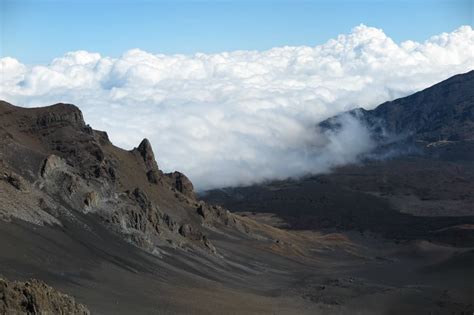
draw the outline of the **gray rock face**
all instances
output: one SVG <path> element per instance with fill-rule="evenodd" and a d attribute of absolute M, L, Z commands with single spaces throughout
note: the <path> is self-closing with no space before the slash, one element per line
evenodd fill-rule
<path fill-rule="evenodd" d="M 7 209 L 0 209 L 5 218 L 24 218 L 31 222 L 42 224 L 61 224 L 62 219 L 74 217 L 76 212 L 96 215 L 111 229 L 119 233 L 128 241 L 150 252 L 156 252 L 156 248 L 170 244 L 178 244 L 183 247 L 195 247 L 214 254 L 216 250 L 205 236 L 202 216 L 196 212 L 196 200 L 192 183 L 184 174 L 177 172 L 165 174 L 159 170 L 150 142 L 145 138 L 134 150 L 126 151 L 113 146 L 109 141 L 106 133 L 94 130 L 85 124 L 79 109 L 73 105 L 59 104 L 48 107 L 30 109 L 20 108 L 4 102 L 0 102 L 0 154 L 2 181 L 7 189 L 17 191 L 9 200 Z M 220 220 L 213 220 L 209 217 L 205 224 L 222 224 Z M 40 205 L 35 212 L 29 210 L 33 205 Z M 18 156 L 24 156 L 25 160 L 18 160 Z M 27 195 L 20 195 L 26 191 L 32 191 Z"/>
<path fill-rule="evenodd" d="M 65 161 L 64 161 L 59 157 L 55 155 L 49 155 L 44 161 L 44 163 L 41 169 L 41 175 L 42 177 L 46 177 L 51 174 L 56 170 L 58 170 L 65 169 L 66 165 Z"/>
<path fill-rule="evenodd" d="M 0 308 L 0 314 L 53 314 L 90 315 L 89 310 L 83 305 L 78 303 L 71 297 L 55 290 L 41 281 L 35 280 L 24 282 L 11 282 L 4 279 L 0 278 Z"/>
<path fill-rule="evenodd" d="M 99 195 L 95 191 L 91 191 L 93 192 L 86 193 L 84 200 L 85 205 L 89 207 L 93 208 L 98 206 L 99 199 Z"/>

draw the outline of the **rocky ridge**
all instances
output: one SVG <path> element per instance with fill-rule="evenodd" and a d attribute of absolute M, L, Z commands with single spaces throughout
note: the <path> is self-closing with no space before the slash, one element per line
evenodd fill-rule
<path fill-rule="evenodd" d="M 426 89 L 405 97 L 383 103 L 372 110 L 367 110 L 360 108 L 343 113 L 319 123 L 319 127 L 326 131 L 339 129 L 341 125 L 340 118 L 346 114 L 356 118 L 370 130 L 373 136 L 381 145 L 396 142 L 402 142 L 404 146 L 408 143 L 417 143 L 424 147 L 433 148 L 440 145 L 474 140 L 474 81 L 474 70 L 466 73 L 453 76 Z"/>
<path fill-rule="evenodd" d="M 146 138 L 135 148 L 129 151 L 113 146 L 105 132 L 94 130 L 84 122 L 83 115 L 76 106 L 68 104 L 58 104 L 43 108 L 21 108 L 0 101 L 0 164 L 1 168 L 0 190 L 7 192 L 9 207 L 0 207 L 0 214 L 4 219 L 19 218 L 37 224 L 60 224 L 63 219 L 74 220 L 74 211 L 96 214 L 102 221 L 129 241 L 151 253 L 159 254 L 162 250 L 157 247 L 164 247 L 203 250 L 216 255 L 216 250 L 206 236 L 205 227 L 233 226 L 239 231 L 246 231 L 238 217 L 223 209 L 210 206 L 196 199 L 192 182 L 181 172 L 163 173 L 158 167 L 150 142 Z"/>

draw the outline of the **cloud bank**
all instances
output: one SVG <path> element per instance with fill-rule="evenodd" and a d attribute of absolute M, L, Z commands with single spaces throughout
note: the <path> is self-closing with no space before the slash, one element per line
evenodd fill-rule
<path fill-rule="evenodd" d="M 315 126 L 318 122 L 340 112 L 358 107 L 370 109 L 384 101 L 410 94 L 456 74 L 474 69 L 474 30 L 469 26 L 463 26 L 452 32 L 434 36 L 422 43 L 407 41 L 397 44 L 379 29 L 361 25 L 354 28 L 351 32 L 314 47 L 279 47 L 264 51 L 237 51 L 214 54 L 176 55 L 153 54 L 137 49 L 127 51 L 118 59 L 84 51 L 70 52 L 46 65 L 28 66 L 13 58 L 1 58 L 0 99 L 22 106 L 43 106 L 59 102 L 75 103 L 83 110 L 86 121 L 96 129 L 106 130 L 114 144 L 127 148 L 135 147 L 146 136 L 152 143 L 160 166 L 164 171 L 179 170 L 187 174 L 199 189 L 252 183 L 267 179 L 276 179 L 326 171 L 334 166 L 354 161 L 358 155 L 371 148 L 370 138 L 365 128 L 356 121 L 347 121 L 339 134 L 323 135 L 318 133 Z"/>

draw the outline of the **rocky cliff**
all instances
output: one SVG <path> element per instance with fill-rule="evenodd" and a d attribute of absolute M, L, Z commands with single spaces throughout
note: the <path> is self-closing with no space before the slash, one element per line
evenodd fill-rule
<path fill-rule="evenodd" d="M 166 174 L 159 169 L 150 143 L 146 138 L 133 150 L 127 151 L 114 146 L 109 140 L 107 134 L 93 129 L 84 122 L 82 114 L 76 106 L 68 104 L 58 104 L 42 108 L 21 108 L 0 101 L 0 181 L 4 199 L 0 214 L 4 219 L 19 218 L 37 224 L 61 224 L 65 218 L 74 218 L 74 212 L 95 214 L 106 225 L 134 244 L 153 253 L 159 254 L 157 246 L 168 247 L 193 248 L 215 254 L 215 249 L 206 236 L 202 226 L 216 224 L 233 225 L 240 230 L 244 230 L 236 217 L 227 211 L 217 209 L 197 200 L 194 193 L 192 184 L 184 174 L 177 172 Z"/>

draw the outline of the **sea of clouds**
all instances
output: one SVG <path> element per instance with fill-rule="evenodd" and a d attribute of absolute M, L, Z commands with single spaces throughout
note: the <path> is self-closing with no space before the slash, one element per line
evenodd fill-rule
<path fill-rule="evenodd" d="M 370 109 L 385 101 L 410 94 L 456 74 L 474 69 L 474 30 L 469 26 L 463 26 L 451 32 L 434 36 L 421 43 L 412 41 L 396 43 L 380 29 L 359 25 L 350 32 L 315 47 L 279 47 L 264 51 L 235 51 L 212 54 L 176 55 L 153 54 L 137 49 L 129 50 L 117 59 L 85 51 L 70 52 L 46 65 L 28 66 L 11 57 L 1 58 L 0 99 L 22 106 L 43 106 L 59 102 L 73 103 L 81 108 L 87 121 L 93 128 L 107 131 L 114 144 L 126 148 L 134 148 L 144 136 L 151 141 L 160 167 L 165 171 L 180 170 L 189 176 L 199 190 L 225 186 L 247 184 L 269 179 L 278 179 L 328 171 L 331 167 L 356 161 L 358 156 L 372 147 L 369 133 L 358 121 L 348 119 L 340 133 L 325 135 L 317 131 L 317 123 L 337 113 L 358 107 Z"/>

